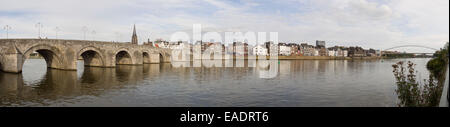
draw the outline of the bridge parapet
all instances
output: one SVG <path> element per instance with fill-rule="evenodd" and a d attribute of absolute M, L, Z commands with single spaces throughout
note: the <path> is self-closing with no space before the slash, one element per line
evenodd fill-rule
<path fill-rule="evenodd" d="M 160 62 L 170 62 L 171 51 L 168 49 L 162 49 L 147 45 L 135 45 L 128 43 L 119 43 L 96 41 L 72 40 L 41 39 L 40 39 L 0 39 L 0 70 L 7 72 L 21 73 L 23 62 L 29 58 L 30 54 L 36 52 L 43 56 L 47 63 L 47 67 L 52 68 L 66 70 L 76 70 L 77 59 L 83 59 L 85 63 L 85 66 L 110 67 L 114 67 L 119 64 L 136 65 L 147 63 L 155 63 L 156 59 Z M 150 62 L 152 58 L 154 61 Z M 146 59 L 146 63 L 144 59 Z"/>

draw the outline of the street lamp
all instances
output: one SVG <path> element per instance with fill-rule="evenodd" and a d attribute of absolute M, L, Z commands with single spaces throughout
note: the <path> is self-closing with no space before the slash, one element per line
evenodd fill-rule
<path fill-rule="evenodd" d="M 121 36 L 119 32 L 114 32 L 114 33 L 116 37 L 116 42 L 119 42 L 120 36 Z"/>
<path fill-rule="evenodd" d="M 56 33 L 56 34 L 55 38 L 58 39 L 58 32 L 60 31 L 59 27 L 55 27 L 55 29 L 54 29 Z"/>
<path fill-rule="evenodd" d="M 9 30 L 13 28 L 8 25 L 6 25 L 6 27 L 5 25 L 3 29 L 6 31 L 6 39 L 8 39 L 9 35 Z"/>
<path fill-rule="evenodd" d="M 92 35 L 92 40 L 95 40 L 95 36 L 96 32 L 94 29 L 91 33 Z"/>
<path fill-rule="evenodd" d="M 41 29 L 43 26 L 43 24 L 39 22 L 34 26 L 38 28 L 38 38 L 41 39 Z"/>
<path fill-rule="evenodd" d="M 89 29 L 85 26 L 84 25 L 82 29 L 83 33 L 83 40 L 86 40 L 86 33 L 88 30 Z"/>

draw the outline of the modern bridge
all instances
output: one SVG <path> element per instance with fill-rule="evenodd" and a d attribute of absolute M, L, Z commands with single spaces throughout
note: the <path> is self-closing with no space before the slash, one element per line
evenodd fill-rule
<path fill-rule="evenodd" d="M 436 53 L 432 52 L 434 53 L 426 52 L 408 52 L 404 53 L 400 52 L 394 53 L 387 52 L 390 50 L 400 48 L 405 48 L 409 47 L 420 48 L 428 49 L 430 50 L 437 51 L 439 50 L 431 47 L 419 45 L 402 45 L 400 46 L 396 46 L 382 50 L 382 52 L 385 52 L 382 54 L 388 54 L 386 55 L 393 54 L 410 54 L 414 55 L 418 54 L 423 55 L 432 55 Z"/>
<path fill-rule="evenodd" d="M 128 43 L 119 43 L 96 41 L 74 40 L 48 39 L 0 39 L 0 71 L 15 73 L 21 73 L 23 64 L 24 64 L 25 60 L 29 58 L 31 53 L 38 52 L 45 59 L 48 68 L 51 68 L 65 70 L 77 70 L 77 59 L 83 58 L 85 66 L 104 67 L 114 67 L 117 65 L 140 65 L 150 63 L 154 63 L 171 62 L 171 53 L 170 49 L 166 49 L 156 48 L 150 45 L 140 45 Z"/>

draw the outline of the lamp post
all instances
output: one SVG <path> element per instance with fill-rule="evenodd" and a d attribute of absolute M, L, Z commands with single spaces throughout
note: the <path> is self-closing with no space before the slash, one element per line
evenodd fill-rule
<path fill-rule="evenodd" d="M 86 33 L 88 30 L 89 29 L 85 26 L 82 27 L 83 35 L 83 40 L 86 40 Z"/>
<path fill-rule="evenodd" d="M 39 22 L 34 26 L 38 28 L 38 38 L 41 39 L 41 29 L 43 26 L 43 24 Z"/>
<path fill-rule="evenodd" d="M 92 35 L 92 40 L 95 40 L 95 36 L 96 32 L 94 29 L 91 33 Z"/>
<path fill-rule="evenodd" d="M 121 36 L 119 32 L 114 32 L 114 33 L 116 37 L 116 42 L 119 42 L 120 38 L 120 36 Z"/>
<path fill-rule="evenodd" d="M 6 27 L 5 25 L 3 29 L 6 31 L 6 39 L 8 39 L 9 35 L 9 30 L 13 28 L 12 27 L 8 25 L 6 25 Z"/>
<path fill-rule="evenodd" d="M 58 28 L 60 27 L 55 27 L 55 29 L 54 29 L 56 34 L 55 38 L 58 39 L 58 33 L 60 29 Z"/>

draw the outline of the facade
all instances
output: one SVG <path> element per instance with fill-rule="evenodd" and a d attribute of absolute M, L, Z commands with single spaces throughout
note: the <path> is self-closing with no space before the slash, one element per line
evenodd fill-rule
<path fill-rule="evenodd" d="M 327 56 L 328 54 L 328 52 L 326 48 L 319 48 L 317 49 L 319 53 L 319 56 Z"/>
<path fill-rule="evenodd" d="M 233 53 L 236 55 L 248 55 L 248 45 L 247 43 L 237 42 L 233 42 Z"/>
<path fill-rule="evenodd" d="M 376 55 L 377 57 L 381 57 L 381 51 L 380 50 L 376 50 Z"/>
<path fill-rule="evenodd" d="M 272 56 L 278 56 L 279 54 L 279 46 L 275 44 L 271 44 L 269 47 L 268 52 L 269 50 L 269 55 Z"/>
<path fill-rule="evenodd" d="M 165 41 L 161 39 L 157 39 L 154 43 L 154 47 L 161 48 L 170 48 L 170 43 L 167 41 Z"/>
<path fill-rule="evenodd" d="M 291 51 L 290 55 L 293 56 L 297 56 L 301 55 L 300 48 L 298 47 L 301 47 L 297 44 L 293 43 L 290 43 L 287 45 L 291 47 Z"/>
<path fill-rule="evenodd" d="M 366 54 L 365 50 L 363 48 L 359 47 L 355 46 L 357 47 L 349 47 L 348 50 L 348 56 L 351 57 L 362 57 L 367 56 L 364 54 Z"/>
<path fill-rule="evenodd" d="M 153 42 L 149 41 L 151 40 L 149 38 L 147 42 L 144 42 L 143 46 L 144 45 L 148 45 L 153 47 L 153 45 L 154 47 Z"/>
<path fill-rule="evenodd" d="M 336 51 L 332 50 L 328 50 L 328 56 L 336 56 L 336 54 L 337 56 Z"/>
<path fill-rule="evenodd" d="M 342 50 L 342 56 L 344 57 L 348 57 L 348 51 L 346 50 Z"/>
<path fill-rule="evenodd" d="M 267 56 L 268 54 L 268 49 L 266 47 L 259 45 L 255 46 L 252 50 L 253 50 L 253 55 L 263 56 Z"/>
<path fill-rule="evenodd" d="M 322 41 L 316 40 L 316 47 L 321 48 L 325 48 L 326 44 L 325 41 Z"/>
<path fill-rule="evenodd" d="M 313 45 L 309 45 L 306 43 L 302 43 L 300 46 L 301 52 L 303 55 L 304 56 L 315 56 L 315 49 Z"/>
<path fill-rule="evenodd" d="M 291 54 L 291 47 L 284 43 L 280 43 L 279 46 L 279 55 L 286 56 L 290 56 Z"/>
<path fill-rule="evenodd" d="M 319 49 L 318 51 L 315 47 L 313 51 L 314 52 L 313 56 L 320 56 L 319 51 Z"/>

